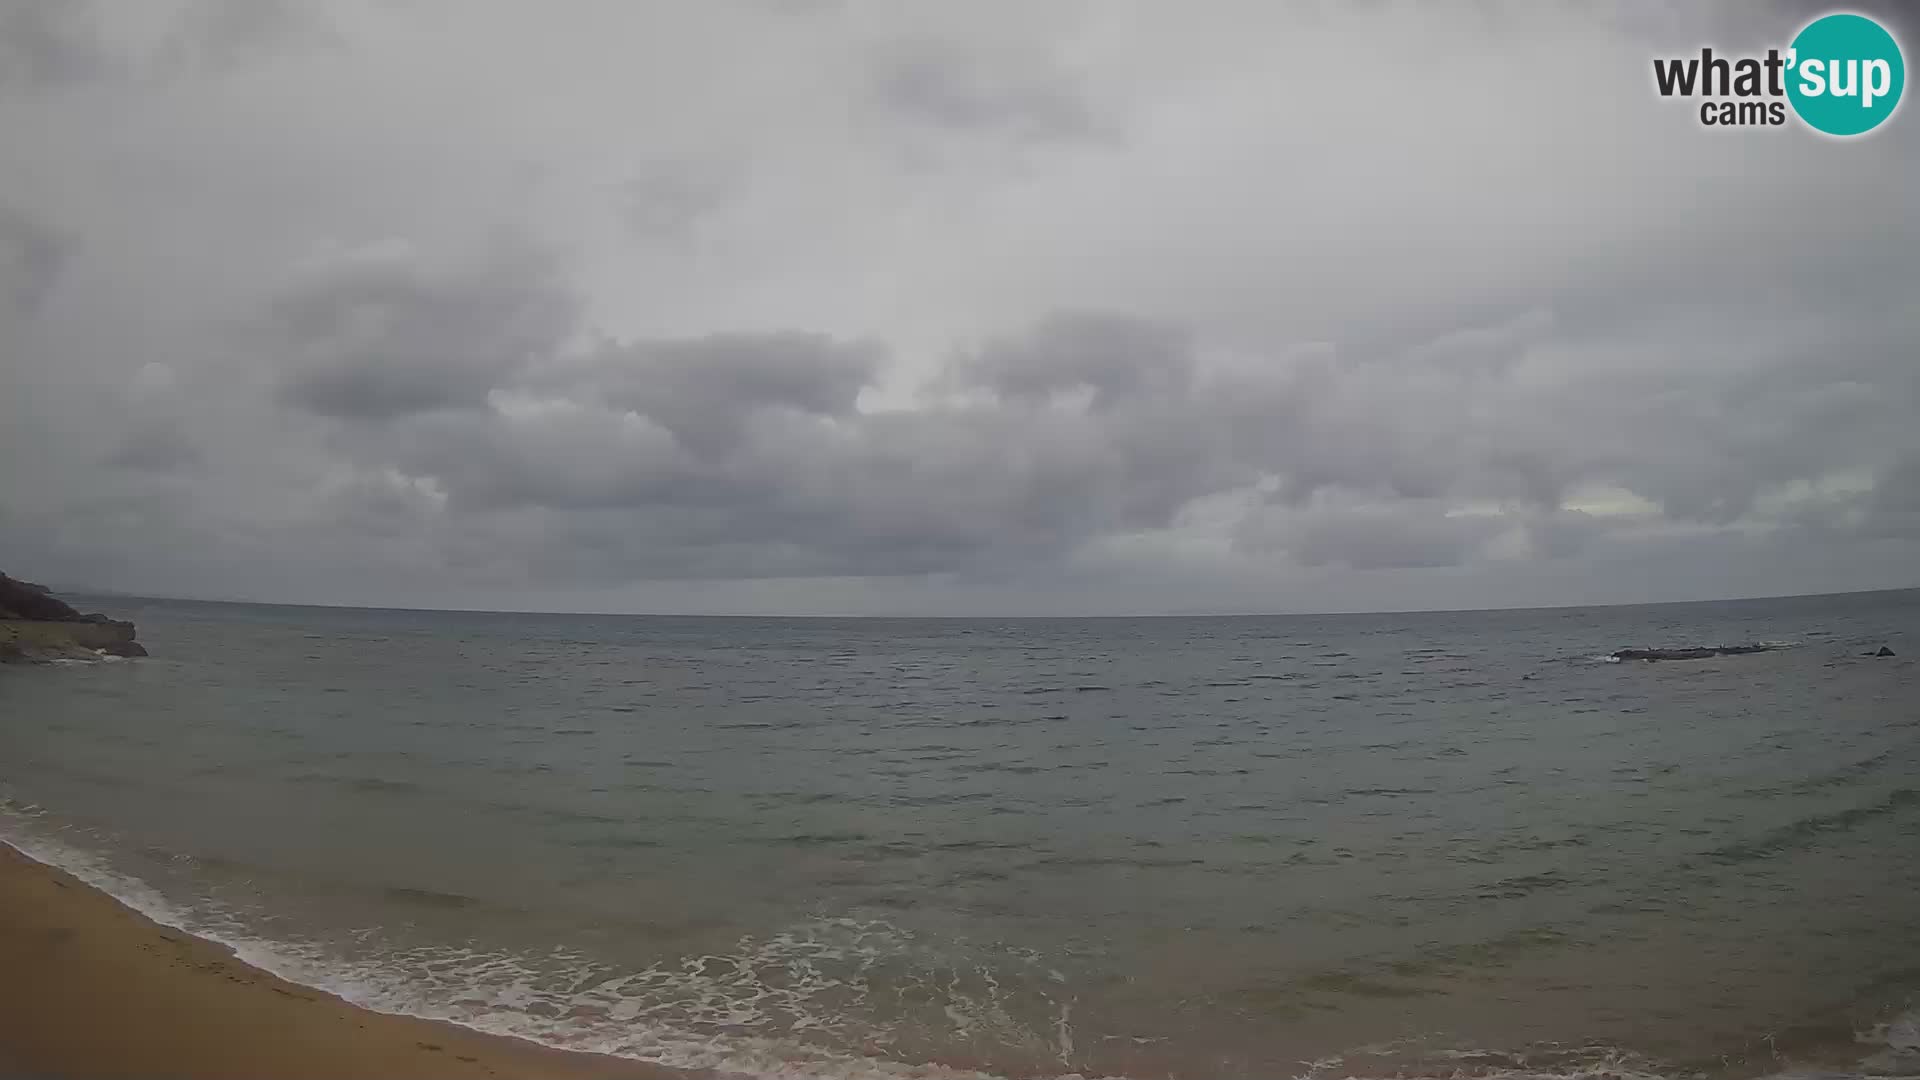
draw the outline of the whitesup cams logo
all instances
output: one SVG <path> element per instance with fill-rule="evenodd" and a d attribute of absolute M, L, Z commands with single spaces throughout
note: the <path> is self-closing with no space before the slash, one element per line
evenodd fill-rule
<path fill-rule="evenodd" d="M 1776 127 L 1786 125 L 1791 114 L 1818 133 L 1843 137 L 1861 135 L 1880 127 L 1897 110 L 1904 87 L 1904 61 L 1900 45 L 1880 23 L 1856 13 L 1835 13 L 1820 17 L 1802 28 L 1785 49 L 1771 48 L 1762 56 L 1726 56 L 1704 47 L 1698 55 L 1653 60 L 1654 86 L 1662 98 L 1699 99 L 1698 122 L 1707 127 Z"/>

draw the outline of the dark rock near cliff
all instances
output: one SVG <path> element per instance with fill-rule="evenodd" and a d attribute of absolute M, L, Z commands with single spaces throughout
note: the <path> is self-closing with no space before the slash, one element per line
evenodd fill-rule
<path fill-rule="evenodd" d="M 50 594 L 46 587 L 12 578 L 0 572 L 0 610 L 15 618 L 44 621 L 78 621 L 82 617 L 75 609 Z"/>

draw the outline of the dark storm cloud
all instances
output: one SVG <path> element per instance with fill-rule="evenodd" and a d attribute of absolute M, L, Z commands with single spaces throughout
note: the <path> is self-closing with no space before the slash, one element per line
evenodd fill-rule
<path fill-rule="evenodd" d="M 262 320 L 261 348 L 285 366 L 279 396 L 285 404 L 334 418 L 384 420 L 414 412 L 478 407 L 511 370 L 551 350 L 572 327 L 572 300 L 549 281 L 543 261 L 532 252 L 503 251 L 481 264 L 448 271 L 423 265 L 406 255 L 377 254 L 325 268 L 277 299 Z"/>
<path fill-rule="evenodd" d="M 882 52 L 874 62 L 869 94 L 886 109 L 918 123 L 965 132 L 1001 132 L 1024 138 L 1055 140 L 1087 139 L 1099 136 L 1104 127 L 1090 105 L 1061 73 L 1039 66 L 967 52 L 949 43 L 924 39 L 901 42 Z"/>
<path fill-rule="evenodd" d="M 69 242 L 60 232 L 0 203 L 0 312 L 22 319 L 34 313 L 46 301 L 70 256 Z"/>

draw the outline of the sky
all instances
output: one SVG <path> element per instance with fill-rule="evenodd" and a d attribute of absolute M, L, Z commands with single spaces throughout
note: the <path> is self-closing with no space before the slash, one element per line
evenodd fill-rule
<path fill-rule="evenodd" d="M 31 579 L 153 595 L 380 606 L 745 614 L 1043 615 L 1409 610 L 1682 600 L 1920 586 L 1920 121 L 1910 103 L 1870 136 L 1833 140 L 1799 127 L 1714 130 L 1653 90 L 1652 58 L 1783 45 L 1822 7 L 1801 3 L 1675 3 L 933 0 L 340 0 L 0 0 L 0 570 Z M 1911 44 L 1920 31 L 1891 3 L 1863 6 Z"/>

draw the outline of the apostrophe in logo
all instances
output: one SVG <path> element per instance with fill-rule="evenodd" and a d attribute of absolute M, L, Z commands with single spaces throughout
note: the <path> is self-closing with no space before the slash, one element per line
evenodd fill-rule
<path fill-rule="evenodd" d="M 1904 60 L 1898 43 L 1889 31 L 1872 19 L 1854 13 L 1832 13 L 1808 23 L 1785 49 L 1769 48 L 1763 56 L 1720 56 L 1709 46 L 1695 56 L 1654 59 L 1655 88 L 1662 97 L 1703 98 L 1697 113 L 1703 127 L 1783 127 L 1792 113 L 1813 130 L 1839 138 L 1860 135 L 1880 127 L 1897 109 L 1905 86 Z"/>
<path fill-rule="evenodd" d="M 1828 135 L 1851 136 L 1866 133 L 1883 123 L 1896 110 L 1904 88 L 1904 62 L 1899 46 L 1890 33 L 1875 21 L 1855 13 L 1829 14 L 1807 25 L 1794 39 L 1788 54 L 1789 78 L 1786 92 L 1795 111 L 1806 124 Z"/>

